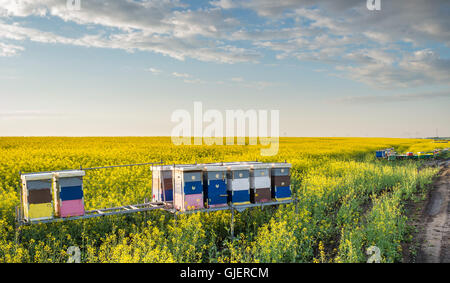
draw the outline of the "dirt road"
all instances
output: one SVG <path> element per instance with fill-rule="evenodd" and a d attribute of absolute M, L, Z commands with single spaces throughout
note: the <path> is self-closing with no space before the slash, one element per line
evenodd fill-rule
<path fill-rule="evenodd" d="M 420 245 L 415 262 L 434 263 L 443 262 L 450 263 L 450 206 L 449 202 L 450 198 L 450 159 L 439 163 L 438 165 L 442 167 L 437 179 L 435 180 L 426 205 L 418 224 L 419 232 L 419 241 Z"/>

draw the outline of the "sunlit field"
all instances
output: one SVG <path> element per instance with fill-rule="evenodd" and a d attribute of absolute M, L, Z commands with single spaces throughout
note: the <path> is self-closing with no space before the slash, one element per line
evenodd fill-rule
<path fill-rule="evenodd" d="M 402 260 L 402 243 L 409 242 L 413 227 L 408 227 L 404 204 L 408 201 L 418 201 L 423 197 L 437 169 L 429 168 L 418 170 L 423 161 L 396 161 L 376 160 L 374 150 L 395 147 L 397 152 L 422 151 L 448 147 L 448 144 L 419 139 L 345 138 L 281 138 L 278 156 L 261 157 L 260 146 L 173 146 L 169 137 L 119 137 L 115 138 L 0 138 L 0 262 L 64 262 L 68 260 L 67 250 L 69 246 L 78 246 L 81 250 L 81 262 L 367 262 L 366 248 L 373 245 L 380 247 L 382 262 L 397 262 Z M 176 221 L 172 213 L 157 211 L 124 216 L 111 216 L 70 222 L 22 226 L 18 232 L 15 228 L 15 207 L 19 204 L 20 172 L 31 172 L 150 162 L 162 160 L 167 164 L 227 161 L 286 161 L 292 163 L 292 188 L 298 203 L 276 207 L 254 208 L 235 215 L 235 238 L 230 238 L 230 211 L 177 216 Z M 88 171 L 85 180 L 85 202 L 87 210 L 121 205 L 141 203 L 152 196 L 151 172 L 148 166 Z"/>

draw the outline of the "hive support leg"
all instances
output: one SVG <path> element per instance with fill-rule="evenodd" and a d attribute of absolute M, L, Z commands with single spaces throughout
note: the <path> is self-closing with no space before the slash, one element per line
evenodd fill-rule
<path fill-rule="evenodd" d="M 144 211 L 144 218 L 145 226 L 148 218 L 148 211 Z M 145 198 L 144 201 L 144 203 L 148 203 L 148 198 Z"/>
<path fill-rule="evenodd" d="M 20 213 L 19 208 L 20 207 L 16 206 L 15 214 L 16 214 L 15 232 L 15 243 L 17 246 L 20 242 L 20 224 L 21 226 L 20 219 Z"/>
<path fill-rule="evenodd" d="M 247 233 L 250 229 L 251 225 L 251 217 L 250 212 L 251 214 L 251 209 L 247 209 L 246 211 L 247 215 Z"/>
<path fill-rule="evenodd" d="M 20 243 L 20 226 L 18 226 L 17 228 L 16 226 L 15 237 L 15 243 L 17 247 Z"/>
<path fill-rule="evenodd" d="M 86 235 L 85 228 L 85 222 L 84 220 L 80 220 L 82 221 L 82 244 L 80 258 L 80 262 L 82 262 L 81 259 L 85 260 L 85 252 L 86 248 L 85 247 L 85 239 Z"/>
<path fill-rule="evenodd" d="M 235 208 L 231 207 L 231 218 L 230 227 L 231 239 L 235 238 L 234 237 L 234 209 Z"/>

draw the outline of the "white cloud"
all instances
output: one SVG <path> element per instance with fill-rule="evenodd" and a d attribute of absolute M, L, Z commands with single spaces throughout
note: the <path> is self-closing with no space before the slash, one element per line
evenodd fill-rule
<path fill-rule="evenodd" d="M 219 0 L 215 1 L 211 1 L 210 4 L 214 6 L 219 7 L 223 9 L 230 9 L 238 7 L 239 5 L 232 0 Z"/>
<path fill-rule="evenodd" d="M 278 59 L 294 58 L 300 61 L 314 61 L 333 64 L 349 78 L 374 86 L 401 86 L 444 83 L 448 74 L 448 60 L 441 58 L 432 50 L 427 49 L 430 43 L 450 46 L 450 2 L 442 0 L 425 1 L 419 0 L 383 1 L 382 10 L 375 13 L 367 10 L 365 1 L 357 0 L 328 1 L 324 0 L 247 0 L 243 1 L 223 0 L 210 1 L 209 5 L 194 9 L 181 0 L 113 1 L 96 0 L 82 1 L 81 11 L 68 11 L 64 0 L 0 0 L 0 40 L 7 39 L 0 47 L 0 55 L 11 56 L 23 50 L 19 42 L 25 40 L 53 44 L 66 44 L 88 47 L 121 49 L 128 52 L 141 51 L 153 52 L 179 60 L 190 58 L 202 61 L 223 63 L 258 62 L 262 56 L 261 50 L 271 50 Z M 66 37 L 38 28 L 26 27 L 20 19 L 27 16 L 54 17 L 94 30 L 101 30 L 97 35 L 90 32 L 75 38 Z M 241 21 L 227 9 L 245 9 L 255 11 L 260 17 L 257 23 Z M 425 49 L 432 53 L 419 55 Z M 420 77 L 420 70 L 428 72 Z M 9 22 L 2 22 L 2 16 Z M 11 24 L 11 20 L 20 22 Z"/>
<path fill-rule="evenodd" d="M 265 89 L 269 87 L 274 87 L 280 85 L 277 83 L 272 82 L 268 81 L 253 81 L 249 82 L 245 82 L 241 85 L 248 88 L 252 88 L 256 89 L 261 90 Z"/>
<path fill-rule="evenodd" d="M 241 77 L 234 77 L 230 79 L 232 85 L 237 86 L 238 86 L 260 90 L 266 89 L 266 88 L 275 86 L 279 85 L 278 83 L 267 81 L 248 81 Z M 219 84 L 223 84 L 223 82 L 216 82 Z"/>
<path fill-rule="evenodd" d="M 157 75 L 161 73 L 162 73 L 162 71 L 158 69 L 154 68 L 149 68 L 146 70 L 152 73 L 152 74 Z"/>
<path fill-rule="evenodd" d="M 384 51 L 371 50 L 367 50 L 356 53 L 351 53 L 347 56 L 360 63 L 354 66 L 344 65 L 339 65 L 337 69 L 345 72 L 344 76 L 350 77 L 351 79 L 362 82 L 377 88 L 388 88 L 393 86 L 400 87 L 409 87 L 427 84 L 450 84 L 450 60 L 441 58 L 434 52 L 428 49 L 424 49 L 411 53 L 403 53 L 400 59 L 395 55 Z"/>
<path fill-rule="evenodd" d="M 188 74 L 186 73 L 182 73 L 174 72 L 171 74 L 175 77 L 182 78 L 187 78 L 192 77 Z"/>
<path fill-rule="evenodd" d="M 287 32 L 286 37 L 274 37 L 273 39 L 261 37 L 261 31 L 243 32 L 236 33 L 242 39 L 246 37 L 259 47 L 276 51 L 276 59 L 296 58 L 301 61 L 317 61 L 336 65 L 338 70 L 343 72 L 342 76 L 376 87 L 402 87 L 441 83 L 449 84 L 449 60 L 439 57 L 435 51 L 429 49 L 425 55 L 422 50 L 432 42 L 450 45 L 450 17 L 445 15 L 450 8 L 450 1 L 434 1 L 427 3 L 418 0 L 383 2 L 382 12 L 372 13 L 366 9 L 365 2 L 359 1 L 281 1 L 277 9 L 270 0 L 249 1 L 245 6 L 250 7 L 262 15 L 273 19 L 283 15 L 294 20 L 304 28 L 301 32 Z"/>
<path fill-rule="evenodd" d="M 72 11 L 67 9 L 65 0 L 42 0 L 38 1 L 30 0 L 0 0 L 1 8 L 6 15 L 23 17 L 32 15 L 39 16 L 53 16 L 58 17 L 66 21 L 72 21 L 81 24 L 95 24 L 110 27 L 120 28 L 124 30 L 131 29 L 143 29 L 160 33 L 166 31 L 168 27 L 163 21 L 166 15 L 174 8 L 184 6 L 177 0 L 155 1 L 108 1 L 96 0 L 82 1 L 81 7 L 81 11 Z"/>
<path fill-rule="evenodd" d="M 299 26 L 294 27 L 284 28 L 273 29 L 275 28 L 258 29 L 254 29 L 250 30 L 244 28 L 238 29 L 240 30 L 234 32 L 229 36 L 228 40 L 249 40 L 258 42 L 259 41 L 271 41 L 285 39 L 292 39 L 299 38 L 302 36 L 307 36 L 311 35 L 311 30 L 307 28 Z"/>
<path fill-rule="evenodd" d="M 277 17 L 281 16 L 281 14 L 291 9 L 304 5 L 304 2 L 308 1 L 290 0 L 280 0 L 276 1 L 270 0 L 252 0 L 250 1 L 242 1 L 241 4 L 244 7 L 255 10 L 258 14 L 262 16 Z"/>
<path fill-rule="evenodd" d="M 15 16 L 24 17 L 32 15 L 43 16 L 47 14 L 48 10 L 47 6 L 52 5 L 65 3 L 65 1 L 55 1 L 43 0 L 39 1 L 31 0 L 0 0 L 0 15 L 9 16 Z"/>
<path fill-rule="evenodd" d="M 43 32 L 36 29 L 22 27 L 15 24 L 5 24 L 0 21 L 0 38 L 5 38 L 15 40 L 23 40 L 27 39 L 35 42 L 67 44 L 86 47 L 121 49 L 131 52 L 136 50 L 153 52 L 168 56 L 180 60 L 184 60 L 188 57 L 203 61 L 226 63 L 247 62 L 251 61 L 255 62 L 260 57 L 259 53 L 242 48 L 238 48 L 228 45 L 224 45 L 218 44 L 214 41 L 202 40 L 195 38 L 186 38 L 182 39 L 171 36 L 148 33 L 143 31 L 124 32 L 107 35 L 87 35 L 77 38 L 69 38 L 57 35 L 50 32 Z"/>
<path fill-rule="evenodd" d="M 185 11 L 175 11 L 165 22 L 172 27 L 171 33 L 176 37 L 182 38 L 196 36 L 201 36 L 215 38 L 224 37 L 229 32 L 233 31 L 236 26 L 239 22 L 230 18 L 224 17 L 220 9 L 203 9 L 194 11 L 189 10 Z"/>
<path fill-rule="evenodd" d="M 357 96 L 340 98 L 327 101 L 331 103 L 356 104 L 362 104 L 385 103 L 392 103 L 416 101 L 422 101 L 436 99 L 450 99 L 450 91 L 437 91 L 439 92 L 416 93 L 411 93 L 388 95 L 379 95 Z"/>
<path fill-rule="evenodd" d="M 64 114 L 56 112 L 45 111 L 37 110 L 17 110 L 11 111 L 9 110 L 5 111 L 1 111 L 0 109 L 0 120 L 27 120 L 55 118 L 56 117 L 60 118 L 64 116 Z"/>
<path fill-rule="evenodd" d="M 32 16 L 53 16 L 85 26 L 95 25 L 106 31 L 106 28 L 112 28 L 109 35 L 105 32 L 95 35 L 85 35 L 78 38 L 68 38 L 40 30 L 0 22 L 0 36 L 16 40 L 23 40 L 27 39 L 38 42 L 70 44 L 89 47 L 124 49 L 130 52 L 137 50 L 154 52 L 169 56 L 182 61 L 187 57 L 199 60 L 223 63 L 249 62 L 256 62 L 260 55 L 257 51 L 234 47 L 222 43 L 216 39 L 232 31 L 238 23 L 235 19 L 224 17 L 218 8 L 192 10 L 178 0 L 171 0 L 159 1 L 155 0 L 145 1 L 106 1 L 98 0 L 82 1 L 81 10 L 76 12 L 66 9 L 65 1 L 49 0 L 43 1 L 13 0 L 1 0 L 0 15 L 20 17 Z"/>
<path fill-rule="evenodd" d="M 4 43 L 0 42 L 0 57 L 8 57 L 17 55 L 18 53 L 19 52 L 24 50 L 24 48 L 20 46 L 9 44 Z"/>
<path fill-rule="evenodd" d="M 206 83 L 206 82 L 200 79 L 184 79 L 183 81 L 184 83 L 193 84 L 202 84 Z"/>

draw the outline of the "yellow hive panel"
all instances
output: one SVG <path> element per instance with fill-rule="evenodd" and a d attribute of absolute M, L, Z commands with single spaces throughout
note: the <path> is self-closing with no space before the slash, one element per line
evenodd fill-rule
<path fill-rule="evenodd" d="M 43 218 L 52 217 L 53 215 L 53 210 L 52 203 L 43 203 L 41 204 L 30 204 L 29 206 L 28 213 L 28 217 L 31 219 Z"/>

